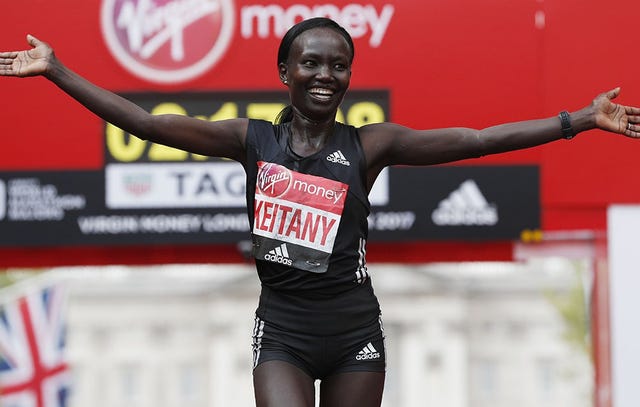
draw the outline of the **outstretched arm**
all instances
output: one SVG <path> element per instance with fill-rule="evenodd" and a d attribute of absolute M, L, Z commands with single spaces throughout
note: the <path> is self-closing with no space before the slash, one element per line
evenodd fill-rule
<path fill-rule="evenodd" d="M 443 163 L 531 147 L 539 145 L 563 138 L 561 121 L 557 116 L 545 119 L 532 120 L 499 125 L 480 130 L 465 128 L 451 128 L 428 130 L 415 130 L 389 123 L 367 125 L 359 130 L 370 170 L 375 174 L 383 167 L 389 165 L 426 165 Z M 570 114 L 570 120 L 574 134 L 596 128 L 634 138 L 640 138 L 640 108 L 625 106 L 613 102 L 621 90 L 617 88 L 597 96 L 590 105 Z"/>
<path fill-rule="evenodd" d="M 44 76 L 91 111 L 106 121 L 140 138 L 167 145 L 203 155 L 226 157 L 240 161 L 244 158 L 244 142 L 248 123 L 246 119 L 235 119 L 215 122 L 211 122 L 178 115 L 152 115 L 133 103 L 120 96 L 94 85 L 66 67 L 58 60 L 50 46 L 28 34 L 27 40 L 33 49 L 13 52 L 0 52 L 0 76 L 13 76 L 17 77 Z"/>

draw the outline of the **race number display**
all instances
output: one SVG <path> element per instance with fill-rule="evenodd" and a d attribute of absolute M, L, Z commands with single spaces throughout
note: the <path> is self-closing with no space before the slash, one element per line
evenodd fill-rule
<path fill-rule="evenodd" d="M 325 272 L 333 249 L 349 186 L 340 182 L 306 174 L 298 173 L 280 165 L 261 161 L 258 165 L 258 177 L 255 194 L 254 223 L 253 229 L 256 258 L 293 266 L 297 268 L 313 272 Z"/>

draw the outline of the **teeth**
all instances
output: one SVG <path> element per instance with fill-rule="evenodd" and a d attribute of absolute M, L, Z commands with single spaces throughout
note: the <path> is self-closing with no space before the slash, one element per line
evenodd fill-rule
<path fill-rule="evenodd" d="M 313 88 L 308 91 L 311 93 L 323 95 L 332 95 L 333 93 L 331 90 L 322 88 Z"/>

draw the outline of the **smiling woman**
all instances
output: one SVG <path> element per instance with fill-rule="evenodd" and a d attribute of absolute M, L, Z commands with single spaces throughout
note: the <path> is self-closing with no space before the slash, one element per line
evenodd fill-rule
<path fill-rule="evenodd" d="M 306 112 L 297 112 L 313 122 L 319 113 L 320 118 L 328 119 L 331 123 L 336 120 L 322 111 L 322 106 L 336 112 L 349 86 L 351 74 L 351 67 L 355 52 L 353 42 L 348 32 L 330 20 L 315 18 L 294 26 L 283 38 L 278 51 L 278 66 L 280 79 L 289 89 L 291 104 L 281 112 L 276 121 L 282 123 L 292 121 L 294 106 L 299 106 Z M 310 155 L 319 146 L 299 145 L 300 155 Z M 320 111 L 316 113 L 314 105 L 319 105 Z M 301 142 L 292 137 L 292 143 Z"/>
<path fill-rule="evenodd" d="M 44 76 L 104 120 L 137 137 L 202 155 L 230 158 L 242 164 L 246 175 L 246 199 L 256 267 L 262 287 L 253 330 L 254 386 L 257 406 L 312 407 L 315 399 L 314 380 L 320 379 L 320 406 L 343 406 L 379 407 L 384 386 L 386 358 L 380 308 L 372 286 L 365 259 L 370 205 L 368 194 L 381 171 L 389 165 L 430 165 L 536 146 L 553 141 L 573 138 L 578 133 L 595 128 L 636 138 L 640 136 L 640 109 L 613 103 L 621 90 L 614 89 L 596 96 L 584 109 L 547 118 L 503 124 L 479 130 L 460 127 L 418 130 L 391 123 L 373 123 L 357 127 L 336 122 L 340 104 L 349 87 L 354 53 L 353 41 L 347 31 L 329 18 L 313 18 L 294 25 L 283 38 L 278 54 L 278 75 L 289 91 L 290 106 L 283 111 L 277 124 L 257 119 L 202 120 L 178 114 L 151 114 L 132 102 L 87 81 L 62 64 L 48 44 L 28 35 L 31 50 L 0 52 L 0 76 Z M 456 205 L 456 194 L 449 204 Z M 460 193 L 474 192 L 463 188 Z"/>

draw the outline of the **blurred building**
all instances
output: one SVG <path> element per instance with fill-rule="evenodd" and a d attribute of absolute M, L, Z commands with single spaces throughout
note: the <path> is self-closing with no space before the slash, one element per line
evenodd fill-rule
<path fill-rule="evenodd" d="M 374 265 L 370 267 L 376 291 L 382 303 L 388 356 L 388 373 L 383 406 L 494 407 L 583 407 L 592 405 L 593 369 L 588 354 L 565 339 L 567 324 L 550 298 L 565 298 L 589 271 L 583 264 L 556 259 L 518 263 L 470 263 L 415 266 L 397 265 Z M 51 271 L 70 288 L 69 307 L 68 353 L 74 377 L 72 407 L 205 407 L 254 405 L 251 372 L 251 332 L 259 285 L 254 269 L 244 265 L 65 268 Z"/>

